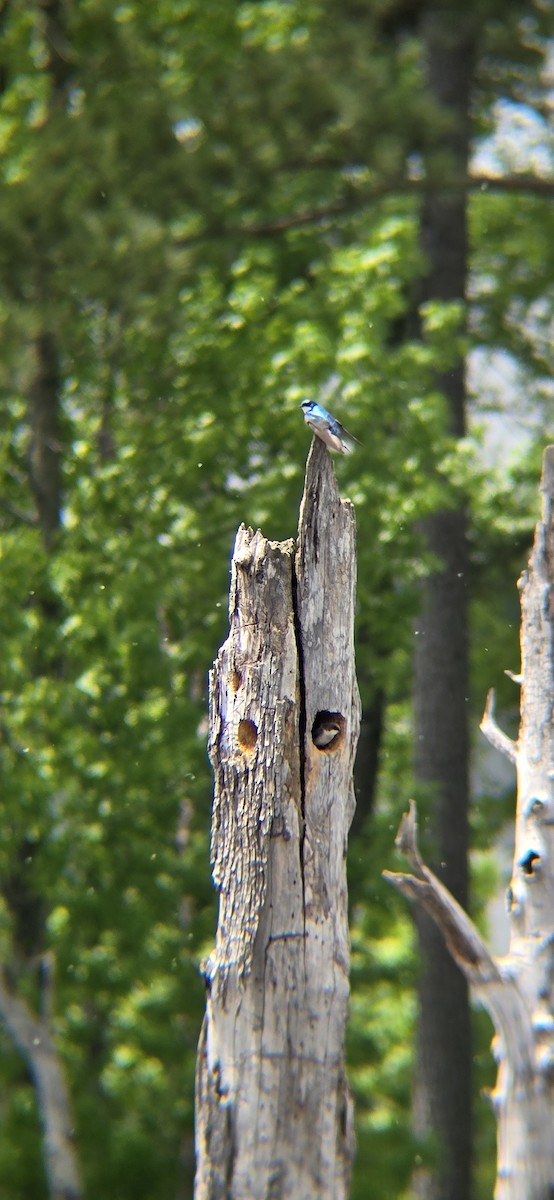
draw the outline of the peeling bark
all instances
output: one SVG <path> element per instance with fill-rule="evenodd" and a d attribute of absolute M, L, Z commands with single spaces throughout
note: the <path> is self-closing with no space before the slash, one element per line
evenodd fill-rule
<path fill-rule="evenodd" d="M 230 601 L 230 632 L 211 673 L 210 752 L 215 778 L 212 836 L 213 876 L 221 897 L 215 949 L 204 966 L 208 1000 L 197 1060 L 196 1131 L 197 1161 L 196 1200 L 323 1197 L 336 1200 L 348 1195 L 353 1148 L 351 1106 L 344 1065 L 344 1032 L 349 991 L 349 959 L 345 865 L 346 838 L 354 807 L 352 769 L 359 725 L 359 698 L 354 672 L 353 633 L 355 573 L 355 527 L 352 506 L 339 500 L 332 462 L 323 444 L 315 438 L 308 459 L 297 542 L 268 542 L 261 533 L 240 527 L 233 556 Z"/>
<path fill-rule="evenodd" d="M 521 720 L 517 744 L 499 730 L 494 718 L 493 696 L 489 694 L 481 728 L 493 745 L 516 763 L 518 784 L 514 865 L 508 896 L 511 930 L 509 954 L 495 960 L 461 907 L 422 861 L 417 847 L 414 805 L 402 823 L 396 843 L 411 863 L 413 875 L 384 872 L 388 881 L 427 912 L 440 930 L 450 952 L 494 1022 L 496 1034 L 492 1048 L 498 1064 L 498 1077 L 492 1100 L 498 1124 L 498 1164 L 495 1200 L 551 1200 L 554 1195 L 554 1144 L 552 1133 L 554 1111 L 554 576 L 554 445 L 545 451 L 542 485 L 543 507 L 528 568 L 519 582 L 522 612 Z"/>

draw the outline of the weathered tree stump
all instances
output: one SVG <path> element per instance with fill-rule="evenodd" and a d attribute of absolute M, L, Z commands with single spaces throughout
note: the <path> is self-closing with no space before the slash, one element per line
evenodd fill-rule
<path fill-rule="evenodd" d="M 394 886 L 424 907 L 442 931 L 449 949 L 472 985 L 475 995 L 489 1012 L 497 1032 L 492 1046 L 499 1066 L 497 1084 L 492 1098 L 498 1122 L 498 1166 L 495 1200 L 551 1200 L 554 1196 L 554 643 L 554 445 L 545 451 L 542 485 L 544 510 L 537 528 L 529 567 L 519 582 L 522 611 L 521 641 L 522 657 L 521 673 L 515 681 L 522 683 L 521 718 L 517 744 L 500 731 L 494 720 L 494 696 L 490 692 L 481 728 L 490 741 L 516 764 L 518 787 L 514 865 L 508 900 L 511 925 L 510 950 L 506 957 L 495 960 L 465 913 L 422 861 L 417 848 L 415 808 L 404 818 L 396 841 L 412 865 L 413 874 L 383 873 Z"/>
<path fill-rule="evenodd" d="M 195 1200 L 283 1198 L 290 1200 L 340 1200 L 348 1194 L 353 1145 L 350 1097 L 344 1068 L 344 1036 L 349 990 L 349 951 L 345 865 L 346 839 L 354 807 L 352 768 L 359 727 L 359 700 L 354 668 L 355 521 L 351 503 L 340 500 L 331 459 L 323 444 L 314 438 L 308 459 L 297 541 L 272 542 L 242 526 L 238 532 L 232 561 L 230 632 L 213 668 L 210 684 L 210 752 L 215 778 L 212 836 L 213 877 L 220 896 L 216 946 L 204 967 L 208 999 L 197 1061 L 196 1131 L 197 1165 Z"/>

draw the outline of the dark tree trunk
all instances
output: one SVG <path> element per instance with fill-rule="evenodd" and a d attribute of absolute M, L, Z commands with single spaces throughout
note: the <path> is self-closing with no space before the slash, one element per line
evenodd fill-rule
<path fill-rule="evenodd" d="M 385 697 L 382 689 L 377 689 L 369 700 L 364 699 L 362 706 L 363 711 L 354 774 L 356 809 L 351 828 L 351 836 L 361 833 L 368 817 L 372 814 L 374 805 L 385 712 Z"/>
<path fill-rule="evenodd" d="M 56 346 L 53 334 L 44 330 L 35 340 L 36 363 L 34 376 L 29 392 L 29 420 L 31 439 L 29 469 L 30 481 L 36 505 L 38 522 L 46 548 L 51 549 L 54 536 L 59 526 L 61 495 L 61 452 L 59 410 L 60 381 Z"/>
<path fill-rule="evenodd" d="M 461 507 L 435 513 L 421 524 L 426 547 L 441 564 L 422 586 L 421 609 L 416 625 L 414 671 L 415 733 L 414 767 L 416 778 L 428 795 L 423 840 L 441 878 L 464 907 L 467 901 L 468 801 L 469 786 L 468 757 L 467 539 L 465 510 Z M 414 1123 L 416 1134 L 438 1141 L 436 1164 L 415 1172 L 414 1193 L 428 1200 L 467 1200 L 470 1189 L 471 1155 L 471 1052 L 469 1004 L 466 981 L 448 955 L 441 938 L 424 913 L 416 917 L 422 965 L 419 986 L 419 1016 L 414 1093 Z M 428 271 L 422 284 L 421 299 L 464 300 L 467 274 L 467 219 L 465 194 L 440 185 L 446 176 L 465 177 L 469 148 L 469 107 L 473 68 L 473 33 L 461 13 L 430 7 L 422 20 L 429 92 L 437 107 L 437 129 L 441 130 L 427 154 L 426 169 L 430 187 L 421 212 L 421 241 Z M 465 371 L 461 360 L 436 381 L 447 400 L 449 429 L 457 437 L 465 432 Z"/>
<path fill-rule="evenodd" d="M 468 803 L 467 661 L 464 522 L 462 513 L 443 513 L 426 524 L 427 545 L 446 562 L 444 571 L 428 580 L 416 632 L 415 683 L 415 769 L 417 780 L 431 785 L 431 800 L 427 809 L 427 843 L 440 878 L 465 908 L 467 901 Z M 449 956 L 441 936 L 424 912 L 416 916 L 421 954 L 416 1072 L 414 1092 L 414 1124 L 417 1135 L 438 1137 L 438 1165 L 432 1173 L 422 1169 L 415 1179 L 415 1193 L 427 1200 L 465 1200 L 469 1196 L 471 1151 L 471 1048 L 469 1003 L 466 981 Z"/>

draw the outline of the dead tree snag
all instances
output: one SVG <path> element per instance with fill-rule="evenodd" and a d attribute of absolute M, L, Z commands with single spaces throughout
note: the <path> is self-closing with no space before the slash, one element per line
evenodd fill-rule
<path fill-rule="evenodd" d="M 344 1069 L 344 1034 L 349 990 L 345 858 L 346 838 L 354 807 L 352 769 L 359 725 L 359 701 L 354 669 L 355 522 L 351 504 L 340 500 L 330 455 L 315 438 L 308 459 L 297 542 L 268 542 L 260 532 L 239 528 L 232 563 L 229 635 L 211 672 L 210 752 L 215 778 L 212 836 L 213 877 L 220 896 L 216 946 L 204 967 L 208 998 L 197 1063 L 197 1200 L 274 1198 L 339 1200 L 348 1194 L 352 1152 L 351 1103 Z"/>
<path fill-rule="evenodd" d="M 492 1046 L 498 1065 L 497 1084 L 492 1098 L 498 1122 L 498 1164 L 495 1200 L 551 1200 L 554 1195 L 554 1142 L 552 1138 L 554 1102 L 554 445 L 545 451 L 542 484 L 543 508 L 528 569 L 519 581 L 522 612 L 521 638 L 522 666 L 516 681 L 522 684 L 521 715 L 518 742 L 513 742 L 495 725 L 493 697 L 489 694 L 481 728 L 492 744 L 516 763 L 518 790 L 514 863 L 508 897 L 511 926 L 509 955 L 495 960 L 465 913 L 422 861 L 417 848 L 415 806 L 401 823 L 397 844 L 411 864 L 412 875 L 385 872 L 385 877 L 407 897 L 420 903 L 440 928 L 449 949 L 492 1019 L 497 1033 Z"/>

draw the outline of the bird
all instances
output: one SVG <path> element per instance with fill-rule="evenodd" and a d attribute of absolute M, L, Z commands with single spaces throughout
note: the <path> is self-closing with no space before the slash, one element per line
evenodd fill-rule
<path fill-rule="evenodd" d="M 321 716 L 316 719 L 312 731 L 312 740 L 318 749 L 324 749 L 331 745 L 341 732 L 341 727 L 338 721 L 330 715 L 328 716 Z"/>
<path fill-rule="evenodd" d="M 358 442 L 358 439 L 348 432 L 337 419 L 322 406 L 311 400 L 305 399 L 301 404 L 305 422 L 320 439 L 331 449 L 339 453 L 350 453 L 353 449 L 352 442 Z"/>

